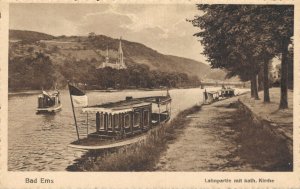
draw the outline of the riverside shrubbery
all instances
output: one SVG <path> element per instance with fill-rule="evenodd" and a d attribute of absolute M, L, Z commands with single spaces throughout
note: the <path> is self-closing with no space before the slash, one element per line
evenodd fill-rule
<path fill-rule="evenodd" d="M 148 66 L 139 64 L 131 63 L 127 66 L 129 68 L 122 70 L 117 70 L 109 67 L 102 69 L 96 69 L 95 60 L 77 60 L 74 58 L 65 59 L 62 63 L 58 65 L 54 64 L 49 56 L 43 53 L 39 53 L 32 52 L 28 56 L 20 57 L 15 57 L 9 60 L 9 88 L 11 91 L 22 90 L 35 90 L 43 88 L 48 89 L 52 88 L 56 83 L 58 88 L 63 88 L 67 86 L 67 80 L 77 83 L 86 84 L 86 89 L 103 89 L 112 88 L 117 89 L 140 88 L 181 87 L 193 87 L 201 85 L 197 76 L 190 76 L 185 73 L 175 72 L 166 72 L 158 70 L 151 70 Z"/>

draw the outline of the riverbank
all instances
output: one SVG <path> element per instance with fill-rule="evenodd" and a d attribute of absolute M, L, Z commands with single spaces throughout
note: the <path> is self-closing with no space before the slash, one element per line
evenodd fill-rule
<path fill-rule="evenodd" d="M 269 90 L 270 94 L 271 103 L 263 103 L 263 92 L 259 92 L 260 100 L 255 100 L 250 98 L 250 94 L 242 96 L 239 100 L 241 105 L 240 108 L 252 119 L 254 124 L 256 124 L 272 134 L 278 138 L 282 139 L 286 144 L 289 149 L 289 152 L 292 156 L 293 152 L 293 92 L 288 90 L 288 103 L 289 107 L 288 109 L 280 110 L 278 109 L 280 100 L 280 88 L 273 88 Z"/>
<path fill-rule="evenodd" d="M 250 94 L 243 95 L 220 101 L 214 103 L 209 105 L 197 106 L 187 109 L 181 112 L 169 123 L 164 125 L 158 129 L 149 131 L 147 138 L 144 142 L 136 144 L 112 151 L 89 151 L 67 168 L 68 171 L 292 171 L 293 167 L 293 156 L 289 149 L 288 144 L 285 139 L 280 137 L 261 125 L 254 116 L 250 116 L 250 113 L 245 110 L 244 106 L 254 107 L 250 112 L 253 111 L 258 107 L 261 112 L 263 108 L 271 109 L 269 106 L 276 106 L 272 103 L 264 105 L 259 101 L 250 99 Z M 275 88 L 270 91 L 270 93 L 275 105 L 277 92 Z M 291 110 L 285 110 L 278 113 L 282 115 Z"/>
<path fill-rule="evenodd" d="M 87 92 L 112 92 L 129 91 L 159 91 L 164 90 L 181 89 L 190 89 L 197 88 L 197 86 L 185 86 L 187 87 L 169 88 L 165 87 L 157 88 L 133 88 L 115 89 L 111 88 L 107 89 L 90 89 L 84 90 L 84 88 L 81 89 Z M 8 94 L 11 95 L 25 95 L 36 94 L 41 93 L 41 90 L 32 90 L 28 89 L 30 90 L 9 90 Z M 68 90 L 68 88 L 61 88 L 63 89 L 58 89 L 61 90 Z M 50 91 L 54 89 L 48 89 L 45 91 Z"/>
<path fill-rule="evenodd" d="M 162 153 L 155 167 L 155 171 L 292 171 L 293 167 L 293 156 L 289 149 L 289 144 L 285 138 L 279 137 L 268 129 L 262 126 L 260 121 L 258 121 L 241 107 L 245 104 L 250 107 L 251 114 L 261 115 L 260 120 L 269 115 L 272 119 L 274 124 L 279 125 L 281 118 L 287 116 L 290 121 L 292 118 L 292 110 L 275 111 L 278 107 L 277 99 L 279 94 L 276 89 L 270 89 L 272 103 L 268 104 L 262 104 L 262 102 L 250 99 L 250 94 L 247 94 L 221 101 L 202 107 L 202 110 L 188 116 L 190 121 L 176 141 L 169 143 L 166 151 Z M 293 124 L 287 120 L 284 131 L 279 127 L 274 127 L 289 136 Z"/>

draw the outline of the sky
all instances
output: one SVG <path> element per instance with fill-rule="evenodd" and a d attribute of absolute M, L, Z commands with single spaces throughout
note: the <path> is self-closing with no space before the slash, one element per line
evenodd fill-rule
<path fill-rule="evenodd" d="M 164 54 L 169 54 L 193 59 L 205 63 L 206 58 L 201 53 L 203 48 L 197 38 L 192 35 L 199 31 L 199 28 L 193 27 L 191 23 L 187 22 L 186 19 L 192 19 L 195 15 L 199 15 L 200 13 L 194 4 L 34 4 L 30 3 L 24 4 L 16 3 L 18 4 L 10 4 L 10 11 L 9 25 L 10 29 L 28 30 L 41 32 L 57 36 L 62 35 L 87 35 L 91 32 L 104 35 L 115 38 L 122 36 L 123 39 L 141 43 Z"/>

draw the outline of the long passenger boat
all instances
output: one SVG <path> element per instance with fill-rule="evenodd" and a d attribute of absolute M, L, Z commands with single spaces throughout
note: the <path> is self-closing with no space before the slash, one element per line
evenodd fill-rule
<path fill-rule="evenodd" d="M 229 98 L 236 96 L 235 95 L 234 89 L 233 89 L 229 87 L 222 87 L 222 89 L 214 91 L 206 91 L 206 89 L 203 93 L 203 104 L 210 104 L 217 101 L 222 100 Z"/>
<path fill-rule="evenodd" d="M 169 121 L 171 113 L 171 102 L 172 100 L 168 92 L 166 96 L 154 96 L 139 98 L 126 97 L 126 99 L 121 101 L 102 104 L 85 107 L 81 111 L 86 114 L 87 131 L 89 127 L 94 127 L 95 131 L 88 133 L 86 138 L 80 139 L 73 142 L 68 147 L 83 149 L 105 149 L 118 147 L 134 143 L 139 141 L 145 139 L 147 132 L 148 131 L 168 121 Z M 91 113 L 93 117 L 90 116 Z"/>

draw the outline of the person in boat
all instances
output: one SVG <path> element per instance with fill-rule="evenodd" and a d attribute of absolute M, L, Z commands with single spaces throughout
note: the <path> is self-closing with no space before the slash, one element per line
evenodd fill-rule
<path fill-rule="evenodd" d="M 52 99 L 48 97 L 46 97 L 47 101 L 47 106 L 53 106 L 54 104 L 53 99 Z"/>
<path fill-rule="evenodd" d="M 45 101 L 43 102 L 45 102 L 44 106 L 47 107 L 52 106 L 54 102 L 53 101 L 53 100 L 49 94 L 45 91 L 44 90 L 42 91 L 43 99 L 45 99 Z"/>

